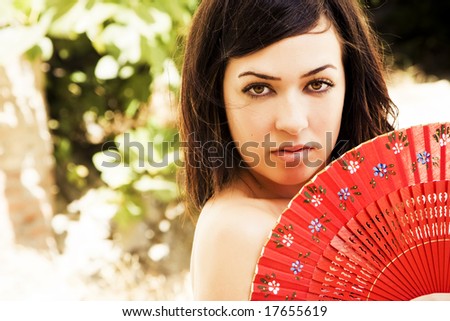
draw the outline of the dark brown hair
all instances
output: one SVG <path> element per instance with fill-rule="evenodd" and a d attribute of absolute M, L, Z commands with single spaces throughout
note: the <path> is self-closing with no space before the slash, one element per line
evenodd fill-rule
<path fill-rule="evenodd" d="M 347 141 L 345 148 L 335 149 L 332 154 L 333 158 L 369 139 L 393 129 L 388 116 L 395 120 L 397 110 L 389 97 L 384 78 L 384 68 L 379 43 L 374 32 L 370 28 L 365 15 L 357 0 L 203 0 L 197 9 L 187 41 L 182 75 L 181 100 L 179 115 L 180 136 L 184 146 L 185 165 L 183 182 L 188 204 L 196 210 L 200 209 L 211 196 L 229 183 L 237 173 L 239 166 L 229 167 L 225 161 L 219 162 L 208 154 L 208 149 L 223 151 L 222 160 L 235 160 L 233 164 L 239 164 L 240 156 L 233 144 L 226 117 L 222 90 L 225 67 L 230 58 L 243 56 L 268 46 L 284 38 L 306 33 L 315 27 L 322 15 L 328 19 L 336 30 L 343 46 L 343 57 L 347 84 L 340 133 L 337 141 Z"/>

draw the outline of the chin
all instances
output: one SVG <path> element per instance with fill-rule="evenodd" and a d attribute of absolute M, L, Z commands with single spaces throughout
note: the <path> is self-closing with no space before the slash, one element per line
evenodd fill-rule
<path fill-rule="evenodd" d="M 322 168 L 323 170 L 324 166 L 314 167 L 309 167 L 301 166 L 303 167 L 292 168 L 288 169 L 284 175 L 282 176 L 285 176 L 281 179 L 285 182 L 290 182 L 287 184 L 291 185 L 296 183 L 293 182 L 295 182 L 298 184 L 303 184 L 312 179 L 316 173 L 318 173 Z"/>
<path fill-rule="evenodd" d="M 290 176 L 281 177 L 277 177 L 277 179 L 272 181 L 278 186 L 274 186 L 275 191 L 276 190 L 285 191 L 290 191 L 291 196 L 295 196 L 306 182 L 308 182 L 311 177 L 310 176 L 298 175 L 288 175 Z M 290 195 L 285 195 L 288 196 Z"/>

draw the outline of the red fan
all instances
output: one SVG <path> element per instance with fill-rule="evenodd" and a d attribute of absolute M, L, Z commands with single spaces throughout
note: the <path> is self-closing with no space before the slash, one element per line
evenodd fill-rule
<path fill-rule="evenodd" d="M 363 144 L 345 154 L 314 177 L 291 201 L 288 207 L 282 214 L 263 250 L 257 265 L 252 287 L 251 300 L 407 300 L 434 292 L 450 292 L 450 124 L 445 123 L 413 127 L 388 133 Z"/>

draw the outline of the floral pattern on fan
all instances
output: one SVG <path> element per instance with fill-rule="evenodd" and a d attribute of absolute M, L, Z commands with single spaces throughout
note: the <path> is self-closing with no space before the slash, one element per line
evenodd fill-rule
<path fill-rule="evenodd" d="M 340 201 L 339 206 L 342 210 L 346 211 L 347 209 L 347 202 L 349 201 L 353 203 L 355 201 L 355 197 L 353 196 L 360 196 L 362 195 L 360 191 L 358 189 L 358 185 L 354 185 L 349 188 L 350 187 L 345 187 L 341 188 L 337 194 L 337 197 L 338 195 Z"/>
<path fill-rule="evenodd" d="M 433 137 L 440 145 L 442 147 L 446 146 L 447 142 L 450 141 L 450 126 L 442 125 L 441 126 L 441 127 L 437 129 Z"/>
<path fill-rule="evenodd" d="M 325 212 L 324 214 L 319 217 L 312 220 L 308 226 L 308 228 L 310 231 L 312 235 L 312 239 L 316 242 L 320 242 L 320 233 L 323 231 L 327 231 L 327 227 L 325 225 L 326 223 L 330 223 L 332 219 L 325 219 L 327 215 Z"/>
<path fill-rule="evenodd" d="M 348 161 L 343 159 L 339 160 L 340 166 L 341 165 L 343 170 L 347 171 L 351 174 L 355 174 L 360 167 L 360 164 L 364 162 L 364 157 L 362 157 L 359 151 L 357 152 L 352 152 L 351 154 L 353 159 Z"/>
<path fill-rule="evenodd" d="M 430 165 L 430 159 L 431 161 L 432 166 L 440 167 L 439 166 L 439 162 L 440 158 L 437 156 L 431 157 L 431 153 L 426 150 L 422 152 L 417 153 L 416 158 L 417 161 L 412 163 L 412 170 L 414 173 L 417 169 L 417 167 L 421 165 L 426 167 L 426 169 L 428 169 Z"/>
<path fill-rule="evenodd" d="M 378 163 L 377 165 L 373 167 L 373 173 L 374 177 L 370 181 L 370 185 L 374 188 L 376 187 L 377 183 L 376 179 L 374 178 L 383 178 L 387 180 L 392 175 L 396 175 L 396 172 L 392 169 L 396 166 L 393 164 Z"/>
<path fill-rule="evenodd" d="M 408 146 L 409 142 L 407 136 L 403 131 L 397 132 L 393 131 L 395 132 L 393 132 L 387 136 L 389 141 L 390 142 L 385 144 L 387 145 L 385 145 L 388 150 L 392 150 L 395 154 L 400 154 L 402 150 Z"/>
<path fill-rule="evenodd" d="M 275 273 L 271 273 L 266 275 L 262 278 L 260 280 L 262 284 L 258 286 L 258 289 L 263 293 L 265 298 L 267 298 L 271 295 L 278 295 L 279 292 L 283 285 L 278 281 L 277 276 Z M 289 297 L 285 297 L 285 300 L 295 300 L 296 296 L 296 292 L 294 290 L 290 295 Z"/>
<path fill-rule="evenodd" d="M 269 273 L 259 280 L 264 284 L 258 286 L 258 289 L 265 294 L 266 298 L 270 293 L 272 293 L 276 295 L 280 289 L 281 284 L 277 281 L 275 272 L 269 275 Z"/>
<path fill-rule="evenodd" d="M 291 233 L 288 233 L 293 230 L 293 228 L 292 224 L 290 224 L 282 227 L 280 227 L 275 231 L 272 234 L 272 239 L 275 244 L 276 244 L 276 248 L 286 247 L 290 247 L 293 243 L 294 242 L 294 238 Z"/>
<path fill-rule="evenodd" d="M 290 270 L 296 275 L 302 272 L 302 270 L 304 266 L 301 262 L 302 261 L 296 260 L 297 261 L 293 262 L 291 267 Z"/>
<path fill-rule="evenodd" d="M 304 267 L 308 259 L 308 258 L 311 254 L 311 252 L 308 252 L 304 254 L 303 253 L 299 253 L 297 258 L 291 265 L 290 270 L 293 274 L 294 275 L 296 280 L 299 280 Z"/>
<path fill-rule="evenodd" d="M 320 205 L 323 200 L 323 197 L 326 193 L 326 189 L 322 188 L 322 186 L 317 187 L 315 186 L 308 186 L 306 192 L 305 190 L 304 195 L 306 199 L 304 201 L 305 203 L 309 203 L 317 207 Z"/>

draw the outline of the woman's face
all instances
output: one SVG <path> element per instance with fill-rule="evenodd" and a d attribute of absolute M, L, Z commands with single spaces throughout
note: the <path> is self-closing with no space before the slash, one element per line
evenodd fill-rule
<path fill-rule="evenodd" d="M 251 173 L 260 185 L 275 196 L 291 197 L 297 193 L 300 187 L 320 169 L 325 166 L 338 137 L 343 109 L 345 90 L 345 78 L 341 46 L 334 28 L 328 28 L 328 21 L 322 18 L 317 27 L 307 34 L 286 38 L 252 54 L 242 57 L 230 59 L 225 71 L 223 88 L 226 112 L 232 137 L 243 159 Z"/>

